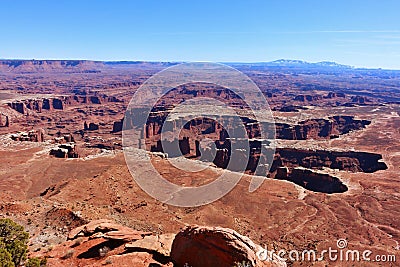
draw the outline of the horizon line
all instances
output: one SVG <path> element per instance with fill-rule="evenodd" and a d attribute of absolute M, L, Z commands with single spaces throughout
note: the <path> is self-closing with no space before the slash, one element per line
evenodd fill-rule
<path fill-rule="evenodd" d="M 344 64 L 340 63 L 336 61 L 328 60 L 313 61 L 309 61 L 301 59 L 296 59 L 280 58 L 268 61 L 223 61 L 201 60 L 153 60 L 131 59 L 133 60 L 125 59 L 120 60 L 114 59 L 110 60 L 98 59 L 76 58 L 15 58 L 0 58 L 0 61 L 10 60 L 13 61 L 21 60 L 22 61 L 71 61 L 106 62 L 132 62 L 155 63 L 177 63 L 200 62 L 211 62 L 225 64 L 253 64 L 272 63 L 276 61 L 282 60 L 291 61 L 297 61 L 310 64 L 315 64 L 328 62 L 333 63 L 355 69 L 385 70 L 400 71 L 400 68 L 374 67 L 360 66 Z"/>

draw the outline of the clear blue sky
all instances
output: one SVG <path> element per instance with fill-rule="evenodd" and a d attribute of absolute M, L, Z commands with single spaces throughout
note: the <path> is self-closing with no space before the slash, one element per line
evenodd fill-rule
<path fill-rule="evenodd" d="M 1 2 L 0 25 L 0 58 L 49 59 L 137 60 L 166 61 L 191 61 L 254 62 L 269 61 L 282 58 L 307 60 L 312 62 L 327 60 L 355 66 L 393 68 L 400 69 L 400 0 L 348 0 L 342 1 L 308 0 L 220 1 L 216 0 L 188 1 L 134 1 L 76 1 L 72 0 L 32 1 L 5 0 Z"/>

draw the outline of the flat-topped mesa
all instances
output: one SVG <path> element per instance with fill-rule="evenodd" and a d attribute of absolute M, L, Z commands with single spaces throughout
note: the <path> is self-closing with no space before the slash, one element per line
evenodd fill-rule
<path fill-rule="evenodd" d="M 61 98 L 46 98 L 42 99 L 32 99 L 20 100 L 9 103 L 8 104 L 10 107 L 22 114 L 28 114 L 28 110 L 31 110 L 40 113 L 44 110 L 63 110 L 65 105 L 65 99 Z"/>
<path fill-rule="evenodd" d="M 28 110 L 31 110 L 40 113 L 44 111 L 57 110 L 65 110 L 66 106 L 86 104 L 101 104 L 111 102 L 124 102 L 113 96 L 108 96 L 104 94 L 95 94 L 93 95 L 80 95 L 62 96 L 46 98 L 40 98 L 30 99 L 18 100 L 8 103 L 8 106 L 22 114 L 28 114 Z"/>
<path fill-rule="evenodd" d="M 239 159 L 237 158 L 232 160 L 247 160 L 248 162 L 246 170 L 250 173 L 255 173 L 258 175 L 264 175 L 292 182 L 314 192 L 331 193 L 342 193 L 348 190 L 347 186 L 342 183 L 340 179 L 319 171 L 325 168 L 356 172 L 361 172 L 370 173 L 388 168 L 382 160 L 382 156 L 376 153 L 344 151 L 346 152 L 317 150 L 318 151 L 306 150 L 300 150 L 288 148 L 277 148 L 268 174 L 267 171 L 268 168 L 263 165 L 266 161 L 265 156 L 252 152 L 260 149 L 251 150 L 250 157 L 243 156 Z M 213 163 L 218 167 L 223 168 L 227 168 L 231 153 L 229 145 L 225 147 L 217 149 Z M 255 141 L 251 141 L 251 146 L 256 148 L 259 142 Z"/>
<path fill-rule="evenodd" d="M 355 119 L 354 116 L 339 116 L 317 119 L 310 119 L 294 124 L 283 123 L 279 122 L 275 123 L 276 139 L 296 140 L 319 139 L 332 139 L 348 133 L 352 131 L 357 131 L 363 129 L 372 122 L 368 120 Z M 144 131 L 144 137 L 151 140 L 156 143 L 160 138 L 161 130 L 166 122 L 168 124 L 167 131 L 174 131 L 186 128 L 189 125 L 182 125 L 186 122 L 180 118 L 176 118 L 171 121 L 166 121 L 169 111 L 166 108 L 154 111 L 149 114 Z M 204 131 L 200 131 L 201 135 L 205 135 L 213 133 L 219 134 L 223 128 L 216 128 L 210 125 L 209 119 L 199 118 L 191 120 L 190 125 L 200 128 L 208 128 Z M 243 135 L 243 137 L 256 138 L 260 136 L 260 128 L 258 123 L 254 120 L 246 117 L 241 117 L 242 122 L 246 130 L 247 136 Z M 271 130 L 274 128 L 266 123 L 262 123 L 263 132 L 269 135 L 273 138 Z M 114 122 L 113 132 L 117 132 L 122 131 L 123 121 Z M 127 116 L 128 120 L 141 116 L 138 110 L 132 110 L 132 116 Z M 238 129 L 243 127 L 236 125 L 223 125 L 226 130 Z M 127 125 L 136 126 L 134 121 L 126 121 Z M 205 124 L 203 127 L 201 124 Z"/>
<path fill-rule="evenodd" d="M 285 167 L 291 168 L 302 167 L 312 169 L 320 169 L 327 168 L 355 172 L 359 172 L 372 173 L 381 170 L 386 170 L 387 166 L 382 160 L 382 156 L 379 154 L 367 152 L 319 150 L 302 150 L 290 148 L 276 148 L 272 165 L 270 169 L 270 173 L 275 173 L 279 167 Z M 251 173 L 255 173 L 259 159 L 264 156 L 259 154 L 260 148 L 260 142 L 254 141 L 250 141 L 251 150 L 247 168 Z M 218 167 L 225 168 L 230 158 L 231 153 L 230 149 L 230 145 L 224 144 L 222 146 L 219 141 L 219 145 L 214 162 Z M 230 142 L 234 142 L 232 139 Z"/>
<path fill-rule="evenodd" d="M 290 167 L 320 168 L 325 167 L 342 170 L 356 172 L 374 172 L 378 170 L 383 170 L 387 168 L 386 164 L 382 162 L 382 155 L 373 153 L 346 151 L 344 152 L 319 150 L 315 151 L 309 150 L 300 150 L 289 148 L 277 148 L 274 163 L 271 168 L 271 172 L 275 171 L 277 167 L 285 166 Z M 208 138 L 214 141 L 217 149 L 214 163 L 219 167 L 225 168 L 231 154 L 231 146 L 232 142 L 238 142 L 233 139 L 228 138 L 226 130 L 212 119 L 204 118 L 197 118 L 181 126 L 179 121 L 168 122 L 166 127 L 181 129 L 179 139 L 165 141 L 164 146 L 170 143 L 172 147 L 174 142 L 179 143 L 180 151 L 183 155 L 195 157 L 199 157 L 201 153 L 200 142 L 203 138 Z M 334 134 L 343 134 L 355 129 L 361 129 L 371 122 L 364 120 L 356 120 L 350 116 L 335 116 L 327 120 L 323 119 L 319 120 L 311 120 L 303 122 L 300 126 L 313 126 L 304 131 L 297 131 L 302 138 L 319 137 L 330 137 Z M 152 116 L 143 132 L 143 140 L 146 144 L 146 150 L 156 152 L 164 152 L 161 144 L 160 135 L 164 115 L 160 113 L 156 116 Z M 254 140 L 250 142 L 251 151 L 249 161 L 248 170 L 254 172 L 258 162 L 261 142 Z M 249 119 L 246 129 L 256 136 L 259 129 L 252 124 Z M 277 126 L 277 132 L 281 131 Z M 231 129 L 236 130 L 233 125 Z"/>
<path fill-rule="evenodd" d="M 26 107 L 24 103 L 20 101 L 13 101 L 15 102 L 8 103 L 8 106 L 20 113 L 22 114 L 26 114 L 27 110 L 26 112 Z"/>
<path fill-rule="evenodd" d="M 365 104 L 373 101 L 370 100 L 370 99 L 364 96 L 360 96 L 356 95 L 358 96 L 352 96 L 351 98 L 351 102 L 354 103 L 361 104 Z"/>
<path fill-rule="evenodd" d="M 355 172 L 361 172 L 370 173 L 387 169 L 387 165 L 382 160 L 382 155 L 374 153 L 366 152 L 345 151 L 309 150 L 301 150 L 289 148 L 277 148 L 273 165 L 271 167 L 271 172 L 276 171 L 276 168 L 284 166 L 293 168 L 300 166 L 305 168 L 320 169 L 324 167 L 334 169 Z"/>
<path fill-rule="evenodd" d="M 161 131 L 163 128 L 165 132 L 180 132 L 179 140 L 169 140 L 169 142 L 179 142 L 181 146 L 185 146 L 189 145 L 191 149 L 185 149 L 182 154 L 190 153 L 190 156 L 198 157 L 196 143 L 205 138 L 211 139 L 215 141 L 224 141 L 229 137 L 228 132 L 242 133 L 243 138 L 260 138 L 260 124 L 254 120 L 246 117 L 241 117 L 241 123 L 231 123 L 224 121 L 225 125 L 219 125 L 218 119 L 214 120 L 209 118 L 205 118 L 199 117 L 187 122 L 179 117 L 172 120 L 165 121 L 168 115 L 168 111 L 163 110 L 150 113 L 144 129 L 140 129 L 141 133 L 141 143 L 144 144 L 148 151 L 161 152 Z M 367 120 L 360 120 L 356 119 L 352 116 L 334 116 L 327 119 L 310 119 L 299 123 L 295 125 L 280 123 L 275 123 L 276 134 L 276 138 L 280 139 L 295 140 L 318 139 L 331 139 L 350 132 L 363 129 L 371 122 Z M 265 134 L 270 138 L 274 138 L 273 125 L 268 123 L 262 123 L 262 128 Z M 112 132 L 119 132 L 123 130 L 123 119 L 114 123 Z M 133 118 L 142 117 L 138 110 L 138 114 L 126 117 L 128 120 L 126 123 L 127 127 L 136 127 L 134 121 L 128 121 Z M 244 133 L 242 124 L 243 124 L 246 131 Z"/>
<path fill-rule="evenodd" d="M 98 72 L 106 67 L 103 62 L 90 61 L 84 60 L 0 60 L 0 72 L 4 72 L 11 73 L 9 72 L 22 73 L 49 72 L 63 72 L 68 73 L 72 72 L 75 73 Z"/>
<path fill-rule="evenodd" d="M 96 94 L 94 95 L 74 95 L 73 97 L 69 97 L 67 103 L 71 105 L 76 104 L 88 104 L 86 103 L 95 104 L 100 104 L 112 102 L 118 103 L 116 102 L 123 102 L 123 100 L 121 100 L 114 96 L 108 96 L 104 94 Z"/>
<path fill-rule="evenodd" d="M 43 104 L 43 100 L 41 99 L 29 99 L 25 101 L 26 108 L 33 110 L 40 113 L 42 110 L 44 105 Z M 50 108 L 50 104 L 48 104 L 49 109 Z"/>
<path fill-rule="evenodd" d="M 354 116 L 333 116 L 326 119 L 310 119 L 302 121 L 295 125 L 292 125 L 284 123 L 276 123 L 276 138 L 279 139 L 296 140 L 319 139 L 330 139 L 339 137 L 341 135 L 346 134 L 352 131 L 355 131 L 363 129 L 372 122 L 371 121 L 365 120 L 359 120 L 354 118 Z"/>
<path fill-rule="evenodd" d="M 302 102 L 311 101 L 317 101 L 323 99 L 323 96 L 321 95 L 297 95 L 293 100 Z"/>
<path fill-rule="evenodd" d="M 344 98 L 347 96 L 343 93 L 339 92 L 329 92 L 324 98 L 330 99 L 337 98 Z"/>
<path fill-rule="evenodd" d="M 340 179 L 332 176 L 328 174 L 300 167 L 293 168 L 283 167 L 278 167 L 275 177 L 277 179 L 286 180 L 294 183 L 308 190 L 330 194 L 335 193 L 342 193 L 347 191 L 348 187 L 342 183 Z"/>

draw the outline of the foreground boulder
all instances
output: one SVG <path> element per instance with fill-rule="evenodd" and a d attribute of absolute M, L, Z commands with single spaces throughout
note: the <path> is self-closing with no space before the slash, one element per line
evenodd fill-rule
<path fill-rule="evenodd" d="M 78 227 L 71 231 L 66 242 L 56 246 L 45 254 L 39 253 L 33 255 L 48 258 L 48 267 L 69 266 L 87 266 L 98 267 L 102 266 L 129 267 L 133 266 L 138 267 L 144 266 L 181 267 L 212 267 L 216 266 L 221 267 L 244 266 L 248 267 L 265 266 L 286 266 L 285 262 L 276 257 L 269 261 L 261 261 L 255 254 L 262 249 L 247 237 L 239 234 L 232 229 L 215 227 L 187 227 L 178 234 L 168 233 L 156 235 L 149 232 L 137 231 L 131 228 L 116 223 L 110 220 L 96 220 L 82 226 Z"/>
<path fill-rule="evenodd" d="M 186 266 L 197 267 L 214 266 L 225 267 L 239 266 L 244 263 L 244 266 L 286 266 L 285 262 L 277 257 L 270 261 L 261 261 L 255 254 L 263 248 L 256 244 L 247 237 L 239 234 L 232 229 L 216 227 L 188 227 L 176 235 L 172 245 L 171 254 L 171 258 L 175 265 L 173 266 Z"/>

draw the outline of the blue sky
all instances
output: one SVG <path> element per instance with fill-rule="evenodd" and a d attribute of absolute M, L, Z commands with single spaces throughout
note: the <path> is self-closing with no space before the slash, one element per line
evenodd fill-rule
<path fill-rule="evenodd" d="M 1 2 L 0 29 L 0 58 L 49 59 L 137 60 L 171 61 L 263 62 L 282 58 L 304 60 L 313 62 L 327 60 L 360 67 L 376 67 L 400 69 L 400 1 L 394 0 L 349 0 L 341 1 L 306 0 L 222 1 L 215 0 L 191 1 L 134 1 L 84 1 L 65 1 L 61 0 L 47 1 L 19 1 L 6 0 Z"/>

